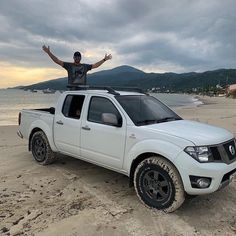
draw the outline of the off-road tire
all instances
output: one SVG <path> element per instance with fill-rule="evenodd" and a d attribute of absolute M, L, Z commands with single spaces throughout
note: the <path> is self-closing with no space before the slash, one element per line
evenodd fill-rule
<path fill-rule="evenodd" d="M 139 198 L 147 207 L 162 210 L 167 213 L 173 212 L 181 206 L 185 199 L 185 194 L 182 181 L 180 176 L 178 172 L 174 166 L 170 162 L 163 158 L 158 156 L 154 156 L 144 160 L 136 167 L 134 175 L 134 184 L 136 192 Z"/>
<path fill-rule="evenodd" d="M 38 163 L 42 165 L 46 165 L 50 164 L 55 161 L 56 157 L 50 146 L 47 138 L 44 132 L 42 131 L 38 131 L 34 133 L 30 141 L 30 145 L 32 153 L 34 158 Z"/>

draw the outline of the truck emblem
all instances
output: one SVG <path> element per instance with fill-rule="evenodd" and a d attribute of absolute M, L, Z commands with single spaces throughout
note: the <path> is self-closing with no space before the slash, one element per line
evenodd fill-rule
<path fill-rule="evenodd" d="M 136 138 L 135 134 L 131 134 L 129 137 L 129 138 L 133 139 L 137 139 Z"/>
<path fill-rule="evenodd" d="M 229 148 L 230 153 L 233 155 L 235 155 L 235 150 L 234 146 L 230 145 Z"/>

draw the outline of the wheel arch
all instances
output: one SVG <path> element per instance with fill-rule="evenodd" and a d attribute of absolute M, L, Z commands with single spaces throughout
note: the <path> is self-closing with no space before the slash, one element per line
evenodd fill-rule
<path fill-rule="evenodd" d="M 134 172 L 134 185 L 138 198 L 143 202 L 146 207 L 155 209 L 162 210 L 167 213 L 170 213 L 178 209 L 183 203 L 185 199 L 185 193 L 182 179 L 175 165 L 171 161 L 164 157 L 155 155 L 146 158 L 138 164 Z M 162 176 L 160 181 L 159 177 L 155 177 L 151 177 L 150 183 L 149 180 L 144 181 L 141 176 L 150 171 L 158 172 L 158 176 L 160 172 Z M 161 185 L 162 181 L 163 179 L 166 185 Z M 156 194 L 159 193 L 159 196 Z"/>
<path fill-rule="evenodd" d="M 34 134 L 35 133 L 39 131 L 45 132 L 43 130 L 37 127 L 36 127 L 34 128 L 33 128 L 29 136 L 28 149 L 30 152 L 31 150 L 31 146 L 30 143 L 31 145 L 31 140 Z"/>
<path fill-rule="evenodd" d="M 160 157 L 164 159 L 172 165 L 177 171 L 182 181 L 182 178 L 179 171 L 178 170 L 174 163 L 169 159 L 164 156 L 157 153 L 151 152 L 146 152 L 144 153 L 143 153 L 136 157 L 132 162 L 130 170 L 129 178 L 130 180 L 129 184 L 132 188 L 133 184 L 134 174 L 135 170 L 139 164 L 139 163 L 148 158 L 152 156 Z"/>
<path fill-rule="evenodd" d="M 56 160 L 56 158 L 55 154 L 51 148 L 50 145 L 49 141 L 46 134 L 43 130 L 38 127 L 36 127 L 31 131 L 29 141 L 29 148 L 31 152 L 32 150 L 32 154 L 34 158 L 38 163 L 42 165 L 46 165 L 50 164 Z M 37 141 L 39 139 L 43 145 L 39 144 L 41 150 L 37 151 L 37 148 L 34 141 L 33 140 L 35 136 Z"/>
<path fill-rule="evenodd" d="M 42 131 L 46 136 L 51 148 L 54 152 L 57 152 L 57 149 L 54 143 L 53 134 L 53 122 L 52 122 L 49 124 L 48 124 L 42 120 L 35 120 L 31 125 L 29 129 L 28 135 L 29 145 L 30 145 L 31 139 L 33 134 L 38 131 Z M 29 152 L 31 149 L 29 146 Z"/>

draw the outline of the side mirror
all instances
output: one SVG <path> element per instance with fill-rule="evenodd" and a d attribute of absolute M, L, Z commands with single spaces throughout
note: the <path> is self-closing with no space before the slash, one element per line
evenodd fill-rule
<path fill-rule="evenodd" d="M 109 113 L 102 113 L 102 122 L 108 125 L 110 125 L 120 127 L 122 126 L 122 121 L 119 120 L 119 122 L 117 116 L 115 114 Z"/>
<path fill-rule="evenodd" d="M 54 107 L 50 107 L 49 110 L 50 114 L 54 114 L 53 115 L 55 114 L 55 108 Z"/>

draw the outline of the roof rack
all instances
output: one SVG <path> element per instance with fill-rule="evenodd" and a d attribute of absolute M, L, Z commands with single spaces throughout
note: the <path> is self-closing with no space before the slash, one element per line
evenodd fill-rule
<path fill-rule="evenodd" d="M 124 87 L 115 86 L 111 87 L 115 90 L 122 91 L 129 91 L 141 93 L 144 93 L 143 89 L 142 89 L 138 87 Z"/>
<path fill-rule="evenodd" d="M 113 88 L 106 86 L 97 86 L 81 85 L 67 85 L 67 89 L 68 87 L 71 91 L 82 90 L 107 90 L 108 92 L 109 93 L 115 95 L 120 95 L 120 94 L 116 92 Z"/>
<path fill-rule="evenodd" d="M 144 93 L 143 90 L 137 87 L 118 87 L 102 86 L 98 86 L 82 85 L 76 85 L 70 84 L 66 86 L 72 91 L 81 90 L 107 90 L 108 92 L 109 93 L 115 95 L 121 95 L 115 90 L 124 91 L 131 91 L 135 92 Z"/>

